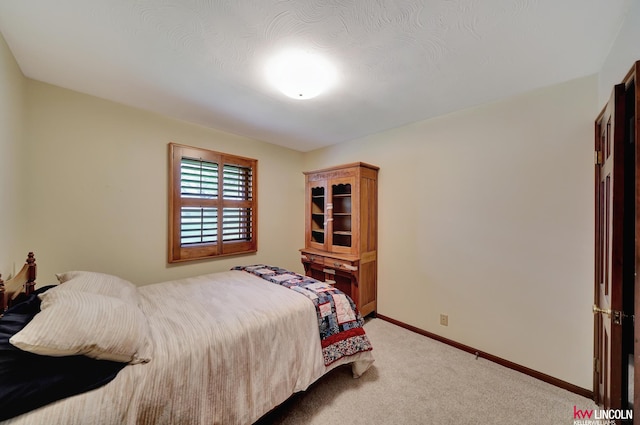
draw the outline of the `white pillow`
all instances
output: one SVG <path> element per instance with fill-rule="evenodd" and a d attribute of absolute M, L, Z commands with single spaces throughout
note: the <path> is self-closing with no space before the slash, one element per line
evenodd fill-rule
<path fill-rule="evenodd" d="M 10 343 L 22 350 L 42 355 L 55 356 L 85 355 L 93 358 L 132 363 L 144 363 L 150 360 L 151 341 L 146 315 L 136 306 L 117 298 L 83 291 L 59 291 L 49 290 L 39 295 L 41 301 L 41 311 L 19 332 L 10 338 Z"/>
<path fill-rule="evenodd" d="M 133 283 L 116 276 L 96 272 L 80 271 L 70 271 L 68 272 L 56 274 L 58 281 L 62 284 L 55 290 L 71 290 L 88 292 L 115 297 L 125 301 L 139 305 L 139 295 L 137 287 Z"/>

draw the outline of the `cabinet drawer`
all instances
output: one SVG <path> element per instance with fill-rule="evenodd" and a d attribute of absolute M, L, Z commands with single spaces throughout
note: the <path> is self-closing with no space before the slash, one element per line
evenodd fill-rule
<path fill-rule="evenodd" d="M 325 263 L 325 258 L 321 256 L 306 253 L 301 255 L 301 258 L 303 262 L 308 262 L 313 263 L 319 265 L 324 265 Z"/>
<path fill-rule="evenodd" d="M 357 263 L 348 261 L 331 258 L 324 258 L 324 265 L 327 267 L 334 268 L 337 270 L 343 270 L 351 272 L 357 271 L 358 269 Z"/>

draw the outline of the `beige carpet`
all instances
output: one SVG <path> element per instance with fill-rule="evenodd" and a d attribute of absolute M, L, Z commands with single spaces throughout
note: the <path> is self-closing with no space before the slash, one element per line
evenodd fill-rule
<path fill-rule="evenodd" d="M 595 404 L 590 400 L 481 358 L 477 360 L 470 354 L 378 319 L 368 319 L 365 328 L 373 344 L 376 361 L 370 370 L 359 379 L 352 379 L 349 367 L 338 368 L 319 380 L 306 391 L 295 395 L 256 424 L 262 425 L 273 424 L 450 424 L 454 425 L 479 424 L 512 425 L 540 424 L 551 425 L 573 424 L 574 405 L 579 409 L 596 409 Z"/>

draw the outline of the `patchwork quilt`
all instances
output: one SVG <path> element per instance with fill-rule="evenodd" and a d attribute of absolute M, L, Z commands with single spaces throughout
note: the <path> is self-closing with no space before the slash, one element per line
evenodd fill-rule
<path fill-rule="evenodd" d="M 236 266 L 231 270 L 239 270 L 254 274 L 268 281 L 288 288 L 304 295 L 312 301 L 316 309 L 320 337 L 325 366 L 328 366 L 339 359 L 360 352 L 373 350 L 371 344 L 365 333 L 363 326 L 364 322 L 354 303 L 345 293 L 326 283 L 277 267 L 259 264 L 247 266 Z"/>

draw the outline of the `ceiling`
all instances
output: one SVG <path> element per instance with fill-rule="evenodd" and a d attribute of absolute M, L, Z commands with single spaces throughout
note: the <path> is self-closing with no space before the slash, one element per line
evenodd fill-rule
<path fill-rule="evenodd" d="M 1 0 L 0 5 L 0 30 L 26 77 L 206 126 L 306 152 L 330 145 L 598 72 L 619 30 L 631 0 L 206 0 Z M 263 68 L 269 57 L 291 46 L 322 55 L 334 63 L 339 78 L 333 89 L 307 101 L 288 98 L 267 83 Z"/>

